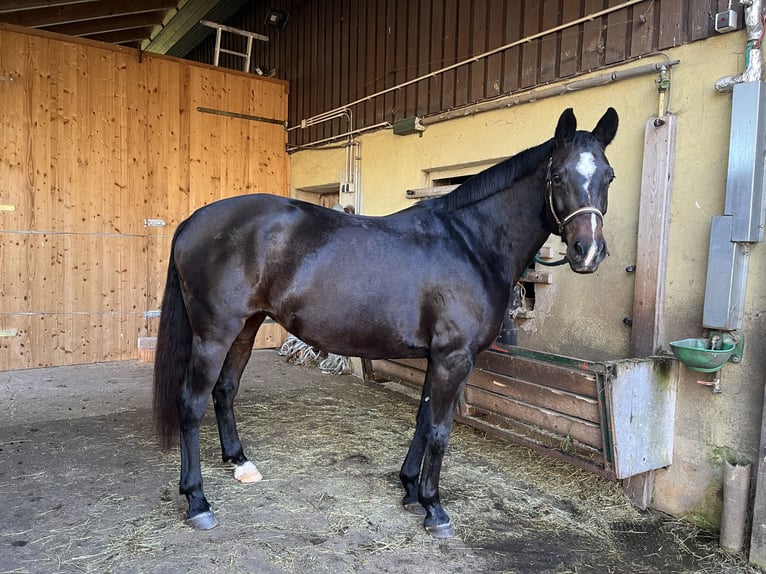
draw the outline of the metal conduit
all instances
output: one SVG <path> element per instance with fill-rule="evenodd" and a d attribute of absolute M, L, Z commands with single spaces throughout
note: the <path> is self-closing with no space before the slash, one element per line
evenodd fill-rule
<path fill-rule="evenodd" d="M 618 70 L 579 80 L 549 86 L 509 95 L 436 114 L 431 116 L 426 116 L 420 119 L 421 125 L 430 125 L 444 121 L 517 105 L 590 88 L 604 85 L 662 71 L 680 63 L 680 60 L 666 60 L 665 62 L 646 64 L 623 70 Z"/>

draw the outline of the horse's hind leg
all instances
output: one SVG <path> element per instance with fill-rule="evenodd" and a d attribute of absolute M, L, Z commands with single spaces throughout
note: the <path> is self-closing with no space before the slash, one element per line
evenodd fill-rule
<path fill-rule="evenodd" d="M 197 529 L 210 529 L 217 525 L 217 521 L 204 495 L 200 461 L 200 424 L 205 412 L 211 391 L 219 375 L 229 347 L 218 339 L 204 340 L 195 335 L 192 344 L 192 356 L 191 363 L 178 397 L 178 404 L 180 436 L 181 472 L 179 492 L 186 496 L 189 506 L 187 513 L 187 523 Z"/>
<path fill-rule="evenodd" d="M 425 515 L 425 510 L 419 501 L 419 481 L 422 463 L 429 435 L 431 431 L 430 397 L 431 379 L 430 362 L 426 374 L 416 418 L 416 429 L 408 451 L 400 471 L 399 477 L 405 490 L 405 495 L 402 502 L 405 509 L 417 515 Z"/>
<path fill-rule="evenodd" d="M 245 367 L 250 358 L 256 333 L 266 316 L 258 315 L 251 318 L 237 337 L 231 347 L 224 362 L 219 378 L 212 392 L 222 453 L 223 462 L 232 462 L 235 466 L 235 478 L 241 482 L 255 482 L 261 480 L 262 476 L 254 464 L 246 458 L 239 438 L 233 408 L 233 403 L 239 389 L 240 380 Z"/>
<path fill-rule="evenodd" d="M 425 528 L 434 538 L 448 538 L 454 536 L 455 531 L 447 514 L 441 505 L 439 491 L 439 480 L 442 463 L 452 428 L 459 392 L 469 377 L 473 366 L 475 357 L 468 350 L 456 350 L 439 357 L 432 356 L 429 362 L 429 368 L 432 377 L 429 397 L 424 397 L 423 402 L 429 404 L 430 426 L 427 438 L 420 479 L 419 492 L 419 501 L 426 511 Z"/>

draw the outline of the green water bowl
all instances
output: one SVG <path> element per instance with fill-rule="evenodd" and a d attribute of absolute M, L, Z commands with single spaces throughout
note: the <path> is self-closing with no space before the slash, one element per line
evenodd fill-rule
<path fill-rule="evenodd" d="M 670 342 L 669 344 L 674 355 L 680 361 L 689 369 L 693 371 L 708 373 L 720 370 L 727 361 L 739 362 L 741 355 L 741 350 L 737 342 L 731 336 L 724 336 L 715 349 L 711 349 L 711 338 L 691 338 Z"/>

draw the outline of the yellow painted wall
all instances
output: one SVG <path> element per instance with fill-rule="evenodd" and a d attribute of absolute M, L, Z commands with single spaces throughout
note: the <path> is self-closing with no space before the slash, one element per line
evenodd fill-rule
<path fill-rule="evenodd" d="M 620 117 L 619 131 L 607 154 L 616 172 L 604 228 L 611 254 L 594 275 L 578 276 L 565 267 L 553 268 L 553 285 L 536 286 L 536 317 L 521 324 L 519 345 L 545 351 L 598 360 L 629 357 L 630 331 L 622 319 L 632 315 L 634 276 L 624 270 L 635 262 L 638 214 L 645 123 L 658 113 L 657 75 L 651 75 L 429 126 L 422 136 L 395 136 L 389 129 L 359 137 L 362 214 L 384 215 L 411 205 L 404 190 L 428 185 L 431 169 L 455 169 L 477 162 L 502 159 L 551 137 L 562 109 L 573 106 L 580 128 L 591 130 L 608 106 L 616 107 Z M 743 71 L 745 34 L 738 32 L 666 51 L 668 58 L 681 60 L 672 70 L 669 109 L 678 119 L 665 310 L 667 341 L 703 335 L 702 316 L 711 216 L 723 214 L 732 96 L 715 93 L 714 80 Z M 763 334 L 766 330 L 766 245 L 752 246 L 744 333 L 747 339 L 744 362 L 723 368 L 722 395 L 714 395 L 684 368 L 679 382 L 674 465 L 657 473 L 654 506 L 677 516 L 688 515 L 717 525 L 719 515 L 721 468 L 715 457 L 725 448 L 752 459 L 757 455 L 766 364 Z M 343 151 L 301 151 L 291 157 L 292 189 L 333 181 L 342 171 Z M 624 65 L 628 68 L 650 62 L 661 62 L 659 56 Z M 548 243 L 558 249 L 564 247 L 555 237 Z"/>

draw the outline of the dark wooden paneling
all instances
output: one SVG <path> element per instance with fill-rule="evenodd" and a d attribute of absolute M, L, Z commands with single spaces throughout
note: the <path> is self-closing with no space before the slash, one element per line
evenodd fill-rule
<path fill-rule="evenodd" d="M 603 26 L 601 19 L 599 18 L 583 23 L 583 43 L 581 60 L 582 64 L 581 70 L 591 70 L 598 67 L 602 64 L 603 32 L 602 28 Z M 585 0 L 584 7 L 584 12 L 587 14 L 594 13 L 602 10 L 604 4 L 603 0 Z"/>
<path fill-rule="evenodd" d="M 440 67 L 447 67 L 457 62 L 457 37 L 458 23 L 457 0 L 445 0 L 444 21 L 443 52 L 443 60 Z M 441 109 L 449 109 L 455 106 L 456 71 L 450 71 L 443 74 L 442 95 Z"/>
<path fill-rule="evenodd" d="M 574 27 L 561 31 L 561 43 L 559 67 L 561 77 L 566 77 L 576 74 L 580 68 L 581 52 L 582 41 L 580 27 Z M 562 22 L 569 22 L 578 18 L 582 12 L 581 2 L 568 1 L 563 3 Z"/>
<path fill-rule="evenodd" d="M 289 123 L 296 126 L 300 121 L 534 34 L 620 4 L 620 0 L 282 0 L 272 0 L 268 3 L 251 2 L 226 24 L 269 35 L 269 43 L 255 42 L 253 64 L 264 70 L 275 70 L 276 76 L 291 83 Z M 638 4 L 511 48 L 356 106 L 353 110 L 355 127 L 439 112 L 571 76 L 709 36 L 713 33 L 713 14 L 727 7 L 727 0 L 647 0 Z M 346 122 L 339 120 L 290 133 L 291 143 L 299 144 L 330 136 L 346 129 Z M 290 17 L 286 28 L 278 31 L 263 25 L 268 8 L 288 10 Z M 187 57 L 204 62 L 212 62 L 212 36 Z M 226 57 L 221 64 L 241 70 L 241 59 Z"/>
<path fill-rule="evenodd" d="M 540 42 L 541 45 L 540 72 L 539 82 L 544 83 L 552 81 L 558 77 L 558 73 L 560 48 L 560 33 L 554 33 L 543 37 Z M 561 24 L 560 13 L 560 5 L 558 0 L 544 0 L 542 8 L 542 29 L 545 30 L 554 28 Z"/>
<path fill-rule="evenodd" d="M 521 52 L 522 59 L 521 76 L 521 88 L 528 88 L 536 85 L 538 81 L 538 77 L 540 46 L 540 40 L 523 44 Z M 524 4 L 523 25 L 523 33 L 524 37 L 528 37 L 541 30 L 541 24 L 542 0 L 525 0 Z"/>

